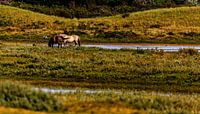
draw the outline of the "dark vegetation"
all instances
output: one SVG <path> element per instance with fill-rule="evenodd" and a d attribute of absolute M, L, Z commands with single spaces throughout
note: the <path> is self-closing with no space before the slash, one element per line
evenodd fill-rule
<path fill-rule="evenodd" d="M 80 18 L 92 17 L 103 16 L 109 16 L 119 14 L 126 14 L 124 13 L 139 11 L 151 9 L 169 7 L 173 7 L 185 5 L 194 5 L 198 4 L 198 1 L 192 2 L 189 1 L 191 0 L 33 0 L 12 0 L 12 2 L 9 0 L 10 4 L 10 5 L 30 10 L 51 15 L 62 16 L 60 17 L 75 18 L 73 17 Z M 6 0 L 3 1 L 4 4 Z"/>

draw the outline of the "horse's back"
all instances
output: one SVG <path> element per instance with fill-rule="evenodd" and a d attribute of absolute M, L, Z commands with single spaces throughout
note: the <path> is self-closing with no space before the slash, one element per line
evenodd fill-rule
<path fill-rule="evenodd" d="M 79 40 L 81 38 L 77 35 L 71 35 L 75 40 Z"/>
<path fill-rule="evenodd" d="M 70 36 L 65 34 L 64 34 L 60 34 L 58 35 L 64 38 L 68 38 Z"/>

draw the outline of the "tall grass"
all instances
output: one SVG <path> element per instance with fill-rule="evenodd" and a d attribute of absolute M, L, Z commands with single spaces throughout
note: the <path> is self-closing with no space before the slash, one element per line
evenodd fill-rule
<path fill-rule="evenodd" d="M 1 98 L 0 102 L 1 108 L 0 106 L 0 111 L 4 113 L 13 113 L 9 107 L 15 107 L 15 114 L 28 113 L 36 113 L 30 110 L 33 110 L 46 112 L 50 111 L 54 111 L 53 113 L 101 113 L 124 113 L 128 114 L 137 113 L 141 114 L 146 113 L 164 113 L 168 114 L 175 113 L 184 113 L 182 114 L 195 113 L 193 114 L 199 113 L 200 104 L 199 106 L 200 99 L 199 94 L 181 94 L 161 93 L 153 92 L 137 91 L 133 91 L 127 90 L 129 91 L 117 90 L 99 90 L 102 92 L 90 93 L 86 93 L 82 90 L 72 93 L 54 94 L 44 93 L 40 91 L 34 91 L 29 88 L 33 88 L 32 86 L 22 85 L 18 83 L 10 82 L 1 82 L 0 87 L 0 91 L 1 93 L 0 98 Z M 58 104 L 61 100 L 63 105 Z M 7 108 L 2 108 L 2 106 L 6 106 Z M 24 110 L 21 109 L 27 109 L 30 111 Z"/>
<path fill-rule="evenodd" d="M 58 99 L 55 98 L 55 96 L 49 95 L 49 94 L 34 90 L 33 89 L 32 87 L 25 85 L 21 85 L 17 83 L 9 82 L 9 81 L 7 82 L 1 82 L 0 87 L 0 105 L 2 106 L 18 108 L 22 108 L 31 110 L 40 111 L 56 111 L 60 110 L 61 106 L 61 104 Z"/>
<path fill-rule="evenodd" d="M 79 93 L 75 93 L 65 94 L 64 98 L 66 99 L 70 99 L 71 100 L 65 102 L 65 108 L 70 111 L 73 111 L 81 113 L 88 112 L 98 112 L 102 113 L 106 110 L 110 113 L 137 113 L 141 114 L 145 113 L 149 114 L 162 113 L 168 114 L 175 113 L 181 113 L 185 114 L 190 113 L 199 113 L 199 102 L 200 98 L 199 95 L 193 95 L 173 94 L 174 95 L 158 93 L 136 92 L 128 91 L 121 93 L 115 93 L 115 91 L 113 91 L 109 93 L 103 93 L 85 94 L 81 92 Z M 111 109 L 115 109 L 113 108 L 117 108 L 120 110 L 111 110 Z M 109 111 L 110 108 L 110 112 Z"/>

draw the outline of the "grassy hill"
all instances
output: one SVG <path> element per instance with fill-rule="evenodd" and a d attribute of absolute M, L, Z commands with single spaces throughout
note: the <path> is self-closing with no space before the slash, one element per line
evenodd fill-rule
<path fill-rule="evenodd" d="M 108 17 L 91 18 L 79 19 L 67 19 L 59 17 L 51 16 L 46 15 L 8 6 L 0 5 L 0 27 L 1 39 L 8 40 L 14 40 L 19 39 L 24 40 L 31 40 L 36 41 L 41 39 L 41 35 L 47 34 L 60 33 L 64 32 L 70 34 L 77 34 L 81 35 L 83 41 L 88 42 L 131 42 L 138 43 L 136 42 L 164 43 L 198 43 L 200 40 L 200 7 L 188 7 L 172 8 L 151 10 L 132 13 L 125 15 L 120 15 Z"/>

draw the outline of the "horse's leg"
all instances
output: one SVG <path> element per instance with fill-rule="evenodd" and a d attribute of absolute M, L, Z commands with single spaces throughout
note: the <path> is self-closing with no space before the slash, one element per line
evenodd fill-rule
<path fill-rule="evenodd" d="M 51 41 L 49 44 L 49 47 L 53 47 L 53 43 Z"/>
<path fill-rule="evenodd" d="M 62 48 L 62 43 L 60 43 L 60 48 Z"/>
<path fill-rule="evenodd" d="M 67 42 L 64 42 L 64 46 L 67 46 Z"/>
<path fill-rule="evenodd" d="M 81 44 L 80 43 L 80 39 L 78 39 L 78 43 L 79 47 Z"/>
<path fill-rule="evenodd" d="M 77 43 L 78 42 L 74 41 L 76 47 L 77 44 Z"/>
<path fill-rule="evenodd" d="M 63 44 L 62 42 L 61 42 L 59 42 L 61 49 Z"/>
<path fill-rule="evenodd" d="M 58 49 L 60 45 L 58 42 L 57 45 L 58 43 Z"/>

